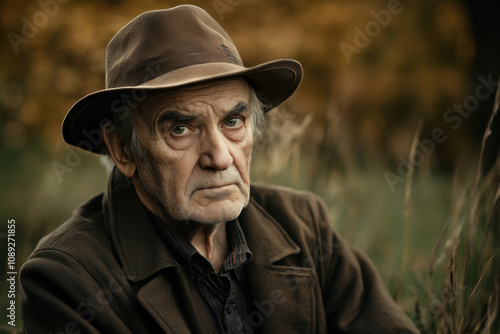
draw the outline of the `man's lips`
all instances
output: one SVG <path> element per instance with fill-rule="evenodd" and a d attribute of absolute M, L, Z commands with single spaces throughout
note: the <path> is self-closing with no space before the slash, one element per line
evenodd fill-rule
<path fill-rule="evenodd" d="M 201 196 L 213 200 L 221 200 L 229 198 L 235 191 L 234 186 L 238 186 L 232 182 L 231 184 L 227 184 L 215 185 L 205 186 L 194 191 L 193 194 L 197 193 Z"/>
<path fill-rule="evenodd" d="M 215 185 L 205 186 L 201 188 L 197 189 L 196 190 L 196 191 L 203 190 L 215 190 L 220 189 L 234 185 L 235 185 L 234 183 L 230 183 L 228 184 Z"/>

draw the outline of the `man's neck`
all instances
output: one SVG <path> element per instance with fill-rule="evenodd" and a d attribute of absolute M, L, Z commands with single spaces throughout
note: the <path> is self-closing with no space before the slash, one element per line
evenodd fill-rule
<path fill-rule="evenodd" d="M 221 223 L 213 226 L 207 226 L 205 225 L 198 229 L 193 229 L 188 232 L 191 232 L 191 237 L 186 240 L 192 244 L 198 251 L 202 255 L 210 261 L 218 274 L 229 252 L 229 245 L 227 237 L 226 228 L 227 223 Z M 192 234 L 192 230 L 196 230 L 196 232 Z"/>
<path fill-rule="evenodd" d="M 215 225 L 206 225 L 194 222 L 180 222 L 162 217 L 162 220 L 168 224 L 180 234 L 184 240 L 193 245 L 200 254 L 210 261 L 217 273 L 219 273 L 229 252 L 229 244 L 226 231 L 227 223 L 219 223 Z"/>
<path fill-rule="evenodd" d="M 168 224 L 182 236 L 184 240 L 192 244 L 202 256 L 206 258 L 211 262 L 217 273 L 219 272 L 229 252 L 229 244 L 227 239 L 226 226 L 227 222 L 209 225 L 193 222 L 180 222 L 173 219 L 165 211 L 154 205 L 144 197 L 142 193 L 136 189 L 139 199 L 149 210 L 155 214 L 164 222 Z"/>

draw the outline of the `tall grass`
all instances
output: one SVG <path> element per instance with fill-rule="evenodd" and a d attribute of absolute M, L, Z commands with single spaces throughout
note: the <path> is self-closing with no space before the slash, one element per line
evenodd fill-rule
<path fill-rule="evenodd" d="M 499 117 L 500 91 L 498 91 L 494 109 L 488 126 L 485 132 L 479 160 L 476 166 L 477 171 L 474 178 L 463 170 L 457 172 L 454 184 L 454 198 L 449 221 L 445 226 L 442 234 L 435 246 L 426 285 L 427 289 L 432 284 L 436 267 L 436 257 L 441 258 L 446 267 L 445 274 L 440 288 L 441 296 L 429 295 L 425 312 L 418 299 L 416 303 L 416 320 L 424 333 L 500 333 L 500 325 L 498 316 L 500 297 L 500 269 L 497 251 L 499 250 L 500 232 L 499 208 L 500 202 L 500 157 L 496 156 L 492 159 L 486 155 L 497 154 L 497 148 L 490 150 L 487 146 L 492 134 L 500 130 L 493 128 L 495 117 Z M 485 161 L 496 161 L 490 168 L 485 168 Z"/>
<path fill-rule="evenodd" d="M 429 260 L 429 269 L 426 277 L 418 276 L 422 286 L 428 294 L 425 300 L 417 298 L 415 302 L 414 320 L 423 333 L 498 333 L 500 329 L 498 318 L 500 272 L 497 252 L 499 234 L 489 227 L 499 223 L 495 215 L 495 193 L 498 186 L 498 179 L 493 171 L 487 177 L 472 181 L 469 174 L 461 171 L 456 174 L 453 188 L 449 219 L 443 227 L 442 231 L 436 242 L 432 256 Z"/>
<path fill-rule="evenodd" d="M 465 156 L 452 176 L 429 170 L 417 170 L 406 178 L 405 187 L 391 195 L 383 181 L 383 167 L 372 158 L 368 168 L 360 167 L 347 144 L 342 139 L 342 128 L 335 110 L 329 112 L 330 125 L 315 125 L 310 116 L 301 117 L 293 116 L 284 109 L 269 114 L 270 126 L 264 137 L 264 145 L 259 146 L 254 159 L 254 179 L 264 182 L 277 183 L 313 191 L 322 196 L 330 208 L 334 226 L 352 242 L 367 252 L 379 269 L 383 278 L 396 299 L 413 320 L 422 333 L 500 333 L 499 309 L 500 293 L 500 268 L 499 264 L 500 234 L 499 208 L 500 204 L 500 159 L 496 156 L 496 165 L 485 175 L 480 162 Z M 413 161 L 422 125 L 419 124 L 409 155 L 409 161 Z M 499 130 L 489 127 L 484 136 Z M 377 231 L 369 238 L 364 230 Z M 481 150 L 480 160 L 484 160 L 485 146 Z M 385 208 L 381 215 L 377 206 Z M 443 201 L 433 199 L 442 196 Z"/>

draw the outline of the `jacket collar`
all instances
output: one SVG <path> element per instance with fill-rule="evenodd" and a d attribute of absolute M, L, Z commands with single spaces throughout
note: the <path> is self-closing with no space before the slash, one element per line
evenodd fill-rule
<path fill-rule="evenodd" d="M 249 204 L 242 212 L 239 218 L 241 226 L 246 238 L 248 246 L 253 254 L 253 261 L 255 264 L 270 265 L 290 255 L 300 253 L 300 248 L 285 231 L 281 225 L 272 217 L 251 197 Z"/>
<path fill-rule="evenodd" d="M 178 267 L 178 265 L 171 255 L 151 221 L 145 208 L 140 201 L 136 193 L 133 183 L 116 169 L 115 167 L 109 179 L 107 191 L 104 197 L 103 204 L 103 211 L 108 213 L 112 238 L 117 254 L 119 260 L 127 277 L 132 281 L 139 281 L 148 278 L 160 270 L 171 267 Z"/>
<path fill-rule="evenodd" d="M 110 177 L 107 190 L 103 200 L 103 210 L 109 221 L 113 242 L 123 269 L 128 278 L 133 281 L 138 281 L 148 278 L 164 268 L 179 267 L 151 221 L 145 208 L 139 200 L 132 182 L 124 176 L 115 168 Z M 270 265 L 290 255 L 299 253 L 300 249 L 283 229 L 252 197 L 248 206 L 242 211 L 239 220 L 249 248 L 253 254 L 252 262 L 256 264 Z"/>

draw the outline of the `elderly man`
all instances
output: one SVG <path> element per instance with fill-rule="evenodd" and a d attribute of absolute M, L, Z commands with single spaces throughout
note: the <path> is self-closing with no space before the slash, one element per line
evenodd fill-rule
<path fill-rule="evenodd" d="M 364 255 L 346 243 L 333 231 L 324 205 L 314 195 L 271 186 L 251 186 L 249 175 L 252 144 L 262 126 L 264 114 L 290 96 L 300 84 L 302 73 L 301 64 L 292 60 L 277 60 L 250 68 L 244 67 L 237 50 L 224 30 L 202 9 L 192 6 L 180 6 L 167 10 L 151 11 L 138 16 L 118 32 L 108 45 L 106 57 L 107 88 L 84 97 L 71 108 L 63 122 L 63 137 L 68 143 L 93 152 L 107 155 L 115 165 L 106 192 L 83 204 L 66 223 L 40 242 L 21 272 L 23 324 L 27 333 L 382 333 L 416 333 L 416 328 L 390 297 L 373 267 Z"/>

